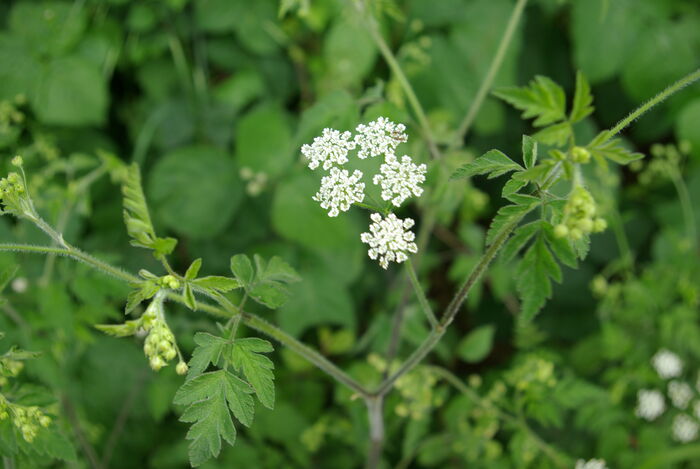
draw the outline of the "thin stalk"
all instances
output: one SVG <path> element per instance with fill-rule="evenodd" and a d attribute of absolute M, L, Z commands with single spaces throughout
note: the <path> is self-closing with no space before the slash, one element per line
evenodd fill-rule
<path fill-rule="evenodd" d="M 674 167 L 670 167 L 668 171 L 671 180 L 677 192 L 682 210 L 687 233 L 693 246 L 697 246 L 697 233 L 692 201 L 686 185 L 679 171 Z"/>
<path fill-rule="evenodd" d="M 627 116 L 616 124 L 613 128 L 607 131 L 606 138 L 600 144 L 606 143 L 635 120 L 671 96 L 685 87 L 700 79 L 700 68 L 675 82 L 633 111 Z"/>
<path fill-rule="evenodd" d="M 369 442 L 369 446 L 366 460 L 365 469 L 376 469 L 380 464 L 385 435 L 383 411 L 383 396 L 371 397 L 365 399 L 368 411 L 368 420 L 370 429 Z"/>
<path fill-rule="evenodd" d="M 386 394 L 400 377 L 409 372 L 424 359 L 427 354 L 434 348 L 441 339 L 447 328 L 454 319 L 471 289 L 481 277 L 489 265 L 510 235 L 517 223 L 514 223 L 500 234 L 482 256 L 480 260 L 469 275 L 460 289 L 453 298 L 443 314 L 436 328 L 432 330 L 423 342 L 409 357 L 394 374 L 385 379 L 372 394 L 379 396 Z"/>
<path fill-rule="evenodd" d="M 376 19 L 370 12 L 366 10 L 363 0 L 353 0 L 354 5 L 360 15 L 365 20 L 365 25 L 379 50 L 390 69 L 397 79 L 405 94 L 413 111 L 416 116 L 423 135 L 425 139 L 432 157 L 437 159 L 441 156 L 431 129 L 425 112 L 411 84 L 394 54 L 383 37 Z"/>
<path fill-rule="evenodd" d="M 478 90 L 476 95 L 465 116 L 458 128 L 457 134 L 449 149 L 454 149 L 460 146 L 475 120 L 501 66 L 504 58 L 528 0 L 518 0 L 512 12 L 507 24 L 506 29 L 501 39 L 496 52 L 489 66 L 489 68 Z"/>
<path fill-rule="evenodd" d="M 367 389 L 319 353 L 299 341 L 287 333 L 252 313 L 240 312 L 242 320 L 246 325 L 276 340 L 296 353 L 344 385 L 364 397 L 370 394 Z M 48 254 L 52 253 L 66 256 L 85 263 L 89 266 L 121 280 L 131 283 L 140 281 L 138 277 L 133 275 L 72 247 L 70 249 L 48 246 L 41 246 L 5 243 L 0 243 L 0 251 L 7 251 L 40 254 Z M 205 303 L 199 303 L 197 308 L 216 317 L 227 319 L 231 317 L 232 313 L 221 308 Z M 172 292 L 167 295 L 169 299 L 185 304 L 185 299 L 180 295 Z"/>
<path fill-rule="evenodd" d="M 429 304 L 424 291 L 418 280 L 416 273 L 410 258 L 405 263 L 407 272 L 412 285 L 417 296 L 422 309 L 433 330 L 439 325 L 437 319 L 432 309 Z"/>

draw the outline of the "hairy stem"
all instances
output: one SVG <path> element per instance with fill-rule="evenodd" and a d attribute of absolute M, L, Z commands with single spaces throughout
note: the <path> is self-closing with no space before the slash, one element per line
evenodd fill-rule
<path fill-rule="evenodd" d="M 695 219 L 692 201 L 686 185 L 677 167 L 670 167 L 668 171 L 671 180 L 677 192 L 681 206 L 684 220 L 686 227 L 687 234 L 693 246 L 697 246 L 697 236 Z"/>
<path fill-rule="evenodd" d="M 365 399 L 368 411 L 368 419 L 370 430 L 368 451 L 366 460 L 365 469 L 376 469 L 379 465 L 381 461 L 381 457 L 385 435 L 383 411 L 383 396 L 370 397 Z"/>
<path fill-rule="evenodd" d="M 617 123 L 614 127 L 607 131 L 606 138 L 600 144 L 607 142 L 635 120 L 680 90 L 696 81 L 700 80 L 700 68 L 682 78 L 669 86 L 665 89 L 630 113 L 629 115 Z"/>
<path fill-rule="evenodd" d="M 410 371 L 423 360 L 428 353 L 439 343 L 447 328 L 454 319 L 471 289 L 481 277 L 506 241 L 518 223 L 514 223 L 501 233 L 494 241 L 492 245 L 488 248 L 445 310 L 436 328 L 432 330 L 423 342 L 409 357 L 394 374 L 385 379 L 372 394 L 382 396 L 392 389 L 395 382 L 402 376 Z"/>
<path fill-rule="evenodd" d="M 438 321 L 432 309 L 429 304 L 424 291 L 418 280 L 415 270 L 410 258 L 405 262 L 406 268 L 409 278 L 417 296 L 422 309 L 428 321 L 433 329 L 438 326 Z"/>
<path fill-rule="evenodd" d="M 512 12 L 507 24 L 506 29 L 501 39 L 496 52 L 489 66 L 489 68 L 478 90 L 476 95 L 465 116 L 458 128 L 456 136 L 449 148 L 452 149 L 459 148 L 476 118 L 502 64 L 504 58 L 528 0 L 518 0 Z"/>

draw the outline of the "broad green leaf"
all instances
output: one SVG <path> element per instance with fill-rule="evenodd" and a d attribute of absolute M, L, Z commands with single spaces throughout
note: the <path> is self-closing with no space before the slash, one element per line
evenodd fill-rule
<path fill-rule="evenodd" d="M 569 119 L 571 123 L 579 122 L 592 113 L 594 109 L 592 105 L 593 101 L 593 97 L 590 91 L 590 86 L 584 75 L 581 71 L 578 71 L 576 78 L 576 86 L 573 104 Z"/>
<path fill-rule="evenodd" d="M 686 141 L 690 143 L 693 156 L 700 157 L 700 126 L 697 125 L 700 120 L 700 96 L 685 103 L 682 108 L 676 121 L 675 128 L 675 134 L 678 141 Z"/>
<path fill-rule="evenodd" d="M 528 213 L 534 209 L 539 205 L 539 200 L 526 205 L 507 205 L 499 209 L 490 226 L 486 238 L 486 245 L 490 245 L 500 235 L 508 229 L 513 227 L 518 224 L 521 219 Z"/>
<path fill-rule="evenodd" d="M 543 238 L 539 237 L 528 250 L 516 268 L 516 285 L 521 301 L 521 320 L 526 322 L 532 320 L 550 297 L 552 293 L 552 288 L 550 278 L 561 282 L 561 270 L 547 247 Z"/>
<path fill-rule="evenodd" d="M 370 70 L 376 59 L 377 53 L 376 47 L 371 37 L 359 22 L 355 21 L 350 15 L 341 15 L 325 36 L 323 47 L 323 54 L 326 70 L 327 87 L 338 88 L 358 85 Z"/>
<path fill-rule="evenodd" d="M 164 156 L 155 164 L 149 179 L 149 192 L 159 218 L 163 223 L 174 231 L 193 238 L 204 239 L 211 238 L 223 231 L 231 220 L 242 198 L 243 192 L 236 166 L 231 156 L 216 147 L 199 145 L 180 148 Z"/>
<path fill-rule="evenodd" d="M 494 178 L 512 171 L 519 171 L 523 169 L 520 165 L 498 150 L 491 150 L 473 161 L 464 165 L 459 168 L 452 174 L 451 179 L 468 178 L 476 175 L 489 174 L 488 179 Z"/>
<path fill-rule="evenodd" d="M 237 279 L 220 276 L 208 276 L 193 280 L 192 284 L 202 288 L 209 289 L 221 292 L 227 292 L 242 287 L 241 282 Z"/>
<path fill-rule="evenodd" d="M 537 144 L 536 140 L 529 136 L 523 134 L 522 141 L 522 151 L 524 164 L 526 169 L 532 168 L 536 164 L 537 160 Z"/>
<path fill-rule="evenodd" d="M 232 257 L 230 263 L 231 271 L 236 278 L 244 287 L 248 288 L 253 283 L 255 276 L 255 271 L 249 257 L 243 254 L 237 254 Z"/>
<path fill-rule="evenodd" d="M 495 329 L 494 325 L 489 324 L 477 328 L 469 333 L 465 338 L 461 340 L 458 346 L 457 351 L 458 356 L 463 360 L 469 363 L 476 363 L 481 361 L 488 355 L 492 348 Z"/>
<path fill-rule="evenodd" d="M 257 338 L 243 338 L 236 340 L 233 344 L 231 352 L 232 363 L 236 370 L 243 373 L 247 381 L 253 388 L 261 403 L 269 409 L 273 409 L 275 400 L 274 375 L 273 373 L 274 365 L 270 359 L 262 354 L 272 352 L 273 348 L 270 342 Z"/>
<path fill-rule="evenodd" d="M 247 114 L 238 122 L 235 152 L 237 162 L 241 169 L 248 168 L 257 173 L 263 173 L 272 178 L 276 178 L 284 172 L 294 161 L 295 152 L 292 146 L 292 138 L 286 116 L 281 108 L 267 105 L 257 108 Z"/>
<path fill-rule="evenodd" d="M 24 39 L 37 55 L 47 55 L 56 56 L 63 55 L 76 45 L 85 31 L 87 23 L 86 8 L 76 8 L 68 2 L 49 1 L 41 2 L 28 2 L 24 1 L 15 3 L 9 14 L 8 24 L 10 31 Z"/>
<path fill-rule="evenodd" d="M 197 345 L 192 354 L 189 364 L 189 369 L 187 377 L 188 380 L 192 379 L 204 372 L 210 363 L 216 365 L 220 358 L 226 344 L 226 340 L 220 337 L 212 335 L 208 333 L 199 332 L 194 335 L 194 340 Z"/>
<path fill-rule="evenodd" d="M 566 119 L 565 107 L 566 103 L 564 91 L 561 87 L 549 78 L 542 76 L 536 76 L 527 87 L 510 87 L 500 88 L 494 91 L 495 95 L 523 112 L 522 117 L 526 119 L 535 118 L 533 125 L 539 127 L 548 125 Z"/>
<path fill-rule="evenodd" d="M 142 187 L 140 171 L 138 165 L 134 163 L 128 167 L 124 174 L 124 180 L 122 186 L 124 221 L 133 246 L 141 247 L 154 250 L 154 255 L 158 257 L 170 254 L 177 244 L 177 240 L 170 238 L 158 238 L 155 233 Z"/>
<path fill-rule="evenodd" d="M 301 279 L 295 270 L 279 257 L 277 256 L 272 257 L 268 263 L 262 257 L 255 255 L 256 272 L 255 283 L 250 289 L 249 293 L 252 298 L 259 302 L 273 309 L 279 307 L 285 302 L 289 295 L 287 285 L 300 281 Z"/>
<path fill-rule="evenodd" d="M 206 373 L 186 382 L 180 388 L 177 392 L 174 399 L 174 404 L 188 406 L 180 418 L 184 422 L 193 423 L 185 437 L 191 441 L 189 448 L 190 463 L 196 468 L 210 458 L 218 456 L 221 449 L 221 438 L 233 446 L 236 438 L 236 432 L 231 416 L 231 412 L 244 426 L 249 426 L 252 421 L 254 409 L 254 403 L 251 396 L 252 390 L 246 383 L 225 370 L 221 370 L 214 372 Z"/>

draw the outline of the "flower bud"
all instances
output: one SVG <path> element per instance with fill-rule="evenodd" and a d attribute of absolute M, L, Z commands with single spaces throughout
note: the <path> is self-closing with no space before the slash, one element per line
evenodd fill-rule
<path fill-rule="evenodd" d="M 563 238 L 567 236 L 569 234 L 569 230 L 566 225 L 562 224 L 557 224 L 554 229 L 554 233 L 555 237 L 559 238 Z"/>
<path fill-rule="evenodd" d="M 604 231 L 607 227 L 607 223 L 605 219 L 601 218 L 596 218 L 593 222 L 593 231 L 597 233 L 600 232 Z"/>
<path fill-rule="evenodd" d="M 573 162 L 585 164 L 589 162 L 591 157 L 590 152 L 586 148 L 577 146 L 572 149 L 572 158 Z"/>
<path fill-rule="evenodd" d="M 13 166 L 20 167 L 23 165 L 23 160 L 21 156 L 18 155 L 14 157 L 11 162 Z"/>
<path fill-rule="evenodd" d="M 181 361 L 177 364 L 176 369 L 176 373 L 181 376 L 187 374 L 188 370 L 188 365 L 183 361 Z"/>

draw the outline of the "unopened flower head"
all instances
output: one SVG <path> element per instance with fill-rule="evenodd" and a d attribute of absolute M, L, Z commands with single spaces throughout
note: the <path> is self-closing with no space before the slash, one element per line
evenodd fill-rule
<path fill-rule="evenodd" d="M 384 155 L 393 154 L 395 149 L 399 144 L 407 141 L 407 136 L 405 133 L 405 126 L 402 124 L 396 124 L 384 117 L 379 117 L 378 119 L 367 124 L 359 124 L 356 129 L 358 133 L 354 139 L 355 143 L 359 146 L 358 156 L 361 160 L 369 157 L 373 157 L 384 154 Z"/>
<path fill-rule="evenodd" d="M 409 156 L 404 155 L 400 162 L 394 154 L 388 154 L 385 159 L 385 163 L 380 166 L 380 174 L 375 175 L 373 179 L 374 184 L 380 185 L 382 189 L 381 198 L 387 201 L 391 201 L 394 206 L 398 207 L 406 199 L 413 195 L 417 197 L 423 193 L 423 189 L 419 186 L 425 181 L 425 174 L 427 169 L 425 164 L 418 165 L 414 164 Z"/>
<path fill-rule="evenodd" d="M 409 230 L 414 224 L 413 220 L 409 218 L 402 220 L 397 218 L 395 214 L 391 213 L 384 219 L 379 213 L 375 213 L 370 216 L 373 222 L 370 226 L 370 232 L 361 233 L 361 241 L 369 245 L 368 255 L 372 259 L 379 259 L 380 266 L 387 270 L 389 262 L 401 263 L 408 259 L 408 253 L 417 253 L 417 246 L 414 241 L 415 235 Z"/>
<path fill-rule="evenodd" d="M 343 132 L 325 127 L 321 136 L 314 138 L 312 144 L 306 144 L 302 146 L 301 152 L 308 161 L 308 168 L 315 169 L 321 164 L 324 170 L 328 170 L 335 165 L 340 165 L 345 164 L 348 160 L 347 156 L 349 151 L 354 149 L 356 145 L 354 141 L 350 140 L 351 136 L 350 131 Z"/>
<path fill-rule="evenodd" d="M 674 380 L 668 383 L 668 395 L 675 407 L 682 409 L 686 409 L 690 401 L 693 397 L 693 391 L 689 384 L 682 381 Z"/>
<path fill-rule="evenodd" d="M 338 215 L 340 211 L 347 211 L 356 202 L 362 202 L 364 198 L 365 183 L 360 182 L 363 175 L 361 171 L 355 170 L 351 176 L 348 171 L 333 167 L 330 171 L 329 175 L 322 178 L 320 189 L 313 198 L 313 200 L 320 202 L 321 207 L 329 210 L 329 216 L 334 217 Z"/>
<path fill-rule="evenodd" d="M 579 459 L 576 463 L 575 469 L 608 469 L 606 463 L 603 459 L 591 459 L 587 461 L 583 460 L 584 459 Z"/>
<path fill-rule="evenodd" d="M 680 358 L 674 353 L 666 349 L 661 349 L 653 356 L 651 361 L 653 366 L 660 377 L 664 379 L 678 377 L 682 372 L 683 364 Z"/>
<path fill-rule="evenodd" d="M 686 443 L 694 440 L 697 438 L 700 425 L 688 415 L 684 414 L 680 414 L 675 417 L 672 426 L 673 438 L 682 443 Z"/>
<path fill-rule="evenodd" d="M 555 236 L 562 238 L 567 237 L 575 241 L 581 239 L 584 235 L 601 232 L 605 230 L 607 226 L 607 222 L 602 218 L 597 216 L 598 212 L 597 206 L 593 197 L 588 190 L 581 186 L 576 186 L 569 195 L 564 210 L 564 218 L 561 223 L 556 226 L 554 232 Z"/>
<path fill-rule="evenodd" d="M 658 390 L 640 390 L 638 393 L 638 404 L 635 412 L 636 416 L 644 419 L 650 421 L 654 420 L 664 413 L 666 406 L 663 396 Z"/>
<path fill-rule="evenodd" d="M 141 319 L 141 324 L 143 328 L 148 334 L 144 343 L 144 352 L 149 361 L 149 364 L 153 370 L 158 371 L 168 364 L 166 363 L 177 356 L 177 352 L 174 336 L 164 319 L 163 302 L 165 293 L 162 289 L 156 295 L 144 313 Z"/>

